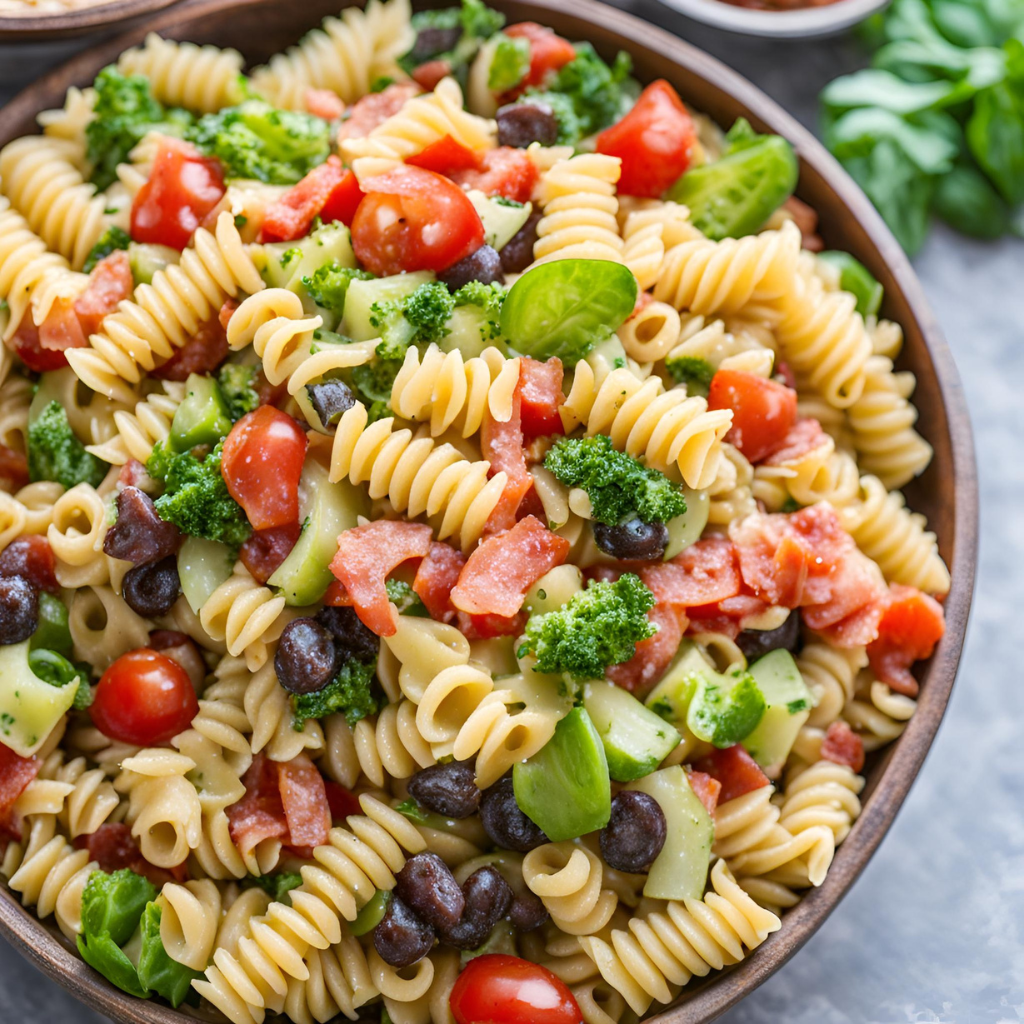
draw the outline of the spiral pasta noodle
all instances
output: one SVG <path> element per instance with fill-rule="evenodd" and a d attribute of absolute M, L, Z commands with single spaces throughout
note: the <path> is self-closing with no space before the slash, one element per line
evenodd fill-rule
<path fill-rule="evenodd" d="M 123 409 L 114 412 L 113 419 L 116 435 L 105 442 L 86 446 L 90 453 L 113 465 L 123 465 L 131 459 L 135 459 L 144 464 L 149 460 L 156 442 L 166 442 L 169 435 L 174 415 L 185 396 L 185 384 L 180 382 L 162 381 L 161 390 L 136 403 L 133 413 Z"/>
<path fill-rule="evenodd" d="M 20 895 L 22 904 L 27 907 L 34 907 L 41 920 L 53 914 L 63 934 L 72 941 L 81 929 L 81 896 L 89 875 L 98 868 L 97 863 L 90 860 L 88 850 L 75 850 L 63 836 L 56 835 L 38 849 L 27 849 L 17 869 L 9 877 L 9 888 Z"/>
<path fill-rule="evenodd" d="M 362 719 L 345 735 L 348 725 L 343 721 L 334 725 L 333 734 L 329 733 L 327 741 L 343 745 L 350 744 L 361 771 L 372 784 L 379 787 L 384 786 L 388 778 L 403 779 L 437 762 L 429 746 L 416 727 L 416 704 L 404 698 L 398 703 L 386 704 L 374 721 Z"/>
<path fill-rule="evenodd" d="M 639 288 L 646 291 L 655 285 L 659 277 L 666 248 L 687 239 L 700 238 L 700 233 L 689 221 L 689 210 L 680 204 L 653 200 L 641 200 L 626 204 L 626 200 L 620 200 L 619 216 L 623 241 L 623 260 L 637 279 Z"/>
<path fill-rule="evenodd" d="M 216 884 L 208 879 L 190 881 L 180 884 L 168 882 L 164 884 L 156 901 L 161 910 L 160 927 L 160 938 L 166 952 L 175 961 L 195 970 L 205 969 L 214 946 L 221 917 L 221 896 Z"/>
<path fill-rule="evenodd" d="M 570 842 L 545 844 L 527 853 L 523 863 L 523 877 L 529 889 L 541 899 L 555 926 L 567 934 L 590 935 L 601 930 L 609 921 L 618 904 L 618 898 L 612 890 L 602 887 L 603 869 L 600 857 L 584 847 Z"/>
<path fill-rule="evenodd" d="M 342 939 L 323 950 L 314 947 L 305 955 L 304 964 L 309 976 L 303 979 L 289 976 L 287 993 L 284 1002 L 284 1012 L 297 1024 L 328 1021 L 341 1014 L 351 1019 L 355 1017 L 359 1008 L 380 994 L 372 980 L 366 954 L 356 939 L 350 935 L 343 935 Z"/>
<path fill-rule="evenodd" d="M 817 701 L 808 721 L 812 727 L 825 728 L 839 717 L 846 703 L 852 698 L 857 674 L 867 663 L 867 653 L 862 647 L 838 648 L 818 640 L 812 640 L 805 644 L 797 659 L 797 665 L 803 678 Z"/>
<path fill-rule="evenodd" d="M 74 839 L 81 835 L 90 835 L 109 819 L 119 804 L 119 797 L 101 768 L 88 768 L 84 757 L 77 757 L 64 764 L 54 772 L 53 779 L 70 787 L 58 819 L 70 838 Z"/>
<path fill-rule="evenodd" d="M 319 751 L 323 746 L 323 734 L 318 721 L 307 721 L 301 731 L 294 728 L 294 717 L 287 693 L 279 683 L 272 659 L 255 673 L 245 689 L 243 707 L 251 728 L 251 749 L 254 754 L 264 750 L 271 759 L 277 761 L 289 761 L 304 751 Z"/>
<path fill-rule="evenodd" d="M 677 341 L 663 355 L 667 362 L 679 359 L 700 359 L 709 364 L 713 370 L 724 369 L 750 372 L 763 377 L 770 376 L 774 365 L 774 352 L 751 333 L 739 328 L 734 331 L 723 320 L 709 320 L 701 315 L 689 315 L 682 324 Z"/>
<path fill-rule="evenodd" d="M 716 477 L 708 489 L 709 503 L 709 522 L 718 525 L 725 525 L 756 510 L 756 506 L 751 488 L 754 472 L 750 464 L 738 449 L 727 443 L 722 443 L 722 456 Z"/>
<path fill-rule="evenodd" d="M 832 830 L 837 845 L 845 839 L 862 809 L 858 796 L 866 781 L 845 765 L 826 760 L 820 760 L 791 779 L 784 789 L 779 824 L 795 835 L 809 828 L 824 826 Z"/>

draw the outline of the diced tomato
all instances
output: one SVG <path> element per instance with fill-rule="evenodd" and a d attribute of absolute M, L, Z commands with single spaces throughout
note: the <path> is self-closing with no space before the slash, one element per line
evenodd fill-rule
<path fill-rule="evenodd" d="M 342 821 L 351 815 L 361 815 L 361 809 L 356 795 L 335 781 L 328 779 L 324 781 L 325 791 L 332 822 Z"/>
<path fill-rule="evenodd" d="M 455 607 L 472 615 L 492 614 L 508 618 L 516 614 L 521 608 L 527 591 L 541 576 L 566 560 L 570 546 L 569 542 L 553 533 L 534 517 L 528 517 L 516 523 L 508 532 L 484 540 L 470 556 L 450 597 Z"/>
<path fill-rule="evenodd" d="M 307 437 L 293 418 L 269 406 L 262 406 L 245 415 L 234 424 L 224 443 L 221 471 L 229 492 L 244 510 L 253 528 L 258 530 L 291 525 L 299 520 L 298 488 L 307 444 Z"/>
<path fill-rule="evenodd" d="M 133 241 L 166 245 L 181 251 L 186 247 L 196 229 L 225 193 L 223 171 L 219 160 L 202 156 L 191 144 L 162 135 L 149 178 L 136 195 L 132 204 L 130 233 Z"/>
<path fill-rule="evenodd" d="M 419 65 L 412 73 L 413 80 L 426 91 L 433 91 L 441 80 L 451 73 L 451 64 L 445 60 L 431 60 Z"/>
<path fill-rule="evenodd" d="M 669 562 L 646 565 L 639 569 L 640 578 L 652 591 L 659 602 L 678 608 L 692 608 L 716 603 L 736 595 L 740 589 L 740 577 L 735 548 L 727 538 L 709 537 L 688 547 Z"/>
<path fill-rule="evenodd" d="M 697 133 L 692 118 L 673 87 L 665 80 L 657 80 L 646 87 L 631 110 L 617 123 L 601 132 L 597 139 L 597 152 L 621 158 L 621 174 L 617 187 L 618 194 L 654 198 L 660 197 L 689 167 L 697 141 Z"/>
<path fill-rule="evenodd" d="M 451 601 L 451 591 L 456 584 L 466 560 L 460 551 L 443 542 L 432 542 L 428 553 L 421 561 L 412 584 L 413 590 L 420 598 L 433 619 L 445 622 L 451 621 L 455 614 L 455 609 Z"/>
<path fill-rule="evenodd" d="M 456 980 L 449 997 L 450 1009 L 457 1024 L 581 1024 L 583 1017 L 577 1002 L 566 985 L 549 970 L 540 965 L 506 954 L 485 954 L 471 959 Z"/>
<path fill-rule="evenodd" d="M 25 455 L 5 445 L 0 444 L 0 489 L 12 494 L 27 485 L 30 481 L 27 459 Z"/>
<path fill-rule="evenodd" d="M 705 772 L 692 770 L 688 774 L 688 780 L 692 789 L 705 807 L 709 814 L 714 815 L 722 788 L 721 782 Z"/>
<path fill-rule="evenodd" d="M 344 168 L 339 157 L 332 155 L 323 163 L 311 170 L 305 177 L 268 207 L 261 229 L 260 240 L 264 242 L 291 241 L 307 235 L 314 219 L 319 214 L 325 222 L 340 220 L 349 225 L 363 196 L 353 172 Z"/>
<path fill-rule="evenodd" d="M 121 822 L 104 822 L 94 833 L 80 835 L 74 839 L 73 844 L 77 849 L 87 849 L 91 861 L 97 861 L 100 870 L 109 873 L 126 868 L 146 878 L 159 888 L 169 881 L 182 882 L 188 878 L 188 866 L 184 863 L 167 870 L 155 866 L 146 861 L 128 825 Z"/>
<path fill-rule="evenodd" d="M 345 104 L 337 94 L 328 89 L 308 88 L 305 94 L 306 111 L 315 116 L 328 121 L 341 119 L 345 111 Z"/>
<path fill-rule="evenodd" d="M 74 311 L 86 336 L 96 333 L 105 317 L 116 310 L 120 302 L 132 294 L 134 283 L 127 251 L 117 250 L 99 261 L 91 272 L 85 291 L 75 300 Z"/>
<path fill-rule="evenodd" d="M 70 348 L 84 347 L 88 342 L 80 321 L 75 312 L 73 301 L 59 298 L 53 302 L 43 322 L 38 329 L 39 344 L 45 351 L 63 352 Z"/>
<path fill-rule="evenodd" d="M 252 763 L 242 779 L 246 792 L 242 799 L 226 809 L 231 839 L 245 857 L 261 842 L 270 839 L 288 840 L 288 822 L 285 814 L 279 783 L 279 765 L 260 752 L 254 756 Z"/>
<path fill-rule="evenodd" d="M 752 757 L 740 744 L 723 749 L 717 749 L 693 763 L 693 769 L 708 774 L 721 784 L 717 807 L 752 791 L 770 785 L 770 781 Z"/>
<path fill-rule="evenodd" d="M 504 27 L 504 33 L 513 38 L 524 38 L 530 43 L 530 66 L 526 75 L 518 84 L 510 95 L 514 97 L 529 87 L 543 85 L 549 76 L 576 58 L 576 51 L 572 44 L 555 33 L 552 29 L 533 22 L 523 22 Z"/>
<path fill-rule="evenodd" d="M 287 557 L 297 541 L 301 532 L 301 524 L 296 521 L 284 526 L 254 531 L 240 549 L 239 556 L 246 568 L 258 583 L 263 584 L 268 580 Z"/>
<path fill-rule="evenodd" d="M 449 133 L 432 143 L 419 153 L 406 158 L 405 163 L 447 176 L 454 172 L 478 168 L 481 163 L 481 155 L 454 139 Z"/>
<path fill-rule="evenodd" d="M 477 250 L 484 242 L 483 226 L 479 216 L 465 192 L 447 178 L 421 168 L 404 165 L 390 172 L 364 181 L 366 198 L 360 203 L 351 227 L 353 248 L 361 263 L 372 272 L 381 276 L 419 270 L 442 271 Z"/>
<path fill-rule="evenodd" d="M 945 631 L 943 610 L 937 601 L 913 587 L 892 584 L 878 627 L 878 637 L 868 648 L 870 664 L 873 671 L 896 692 L 909 696 L 916 696 L 920 685 L 909 670 L 914 661 L 929 658 Z"/>
<path fill-rule="evenodd" d="M 360 98 L 350 109 L 346 118 L 338 125 L 336 138 L 339 143 L 342 139 L 366 137 L 370 132 L 399 111 L 409 99 L 418 94 L 421 90 L 417 84 L 409 82 L 391 84 L 379 93 L 370 93 Z"/>
<path fill-rule="evenodd" d="M 863 646 L 874 640 L 877 635 L 887 591 L 879 566 L 852 546 L 838 562 L 828 578 L 809 576 L 805 589 L 802 611 L 804 621 L 812 629 L 826 636 L 834 645 L 845 647 Z"/>
<path fill-rule="evenodd" d="M 160 379 L 185 382 L 192 373 L 206 374 L 215 370 L 228 355 L 228 345 L 225 329 L 218 315 L 206 321 L 199 326 L 197 333 L 168 359 L 153 371 L 151 375 Z"/>
<path fill-rule="evenodd" d="M 218 313 L 218 319 L 222 327 L 227 330 L 231 317 L 238 308 L 240 304 L 237 299 L 228 297 L 222 305 Z"/>
<path fill-rule="evenodd" d="M 306 754 L 300 754 L 288 762 L 278 764 L 280 796 L 288 828 L 289 845 L 315 847 L 326 843 L 328 831 L 331 826 L 331 815 L 323 779 L 318 770 Z"/>
<path fill-rule="evenodd" d="M 60 587 L 55 574 L 55 558 L 48 540 L 43 535 L 26 535 L 13 539 L 0 554 L 0 576 L 20 576 L 28 580 L 35 588 L 46 591 L 54 595 L 59 594 Z"/>
<path fill-rule="evenodd" d="M 816 450 L 828 441 L 828 437 L 817 419 L 811 418 L 797 419 L 793 427 L 787 433 L 780 446 L 776 449 L 764 460 L 764 464 L 770 466 L 779 466 L 789 461 L 795 461 Z"/>
<path fill-rule="evenodd" d="M 850 767 L 854 772 L 858 773 L 864 768 L 865 756 L 864 746 L 861 737 L 854 733 L 846 721 L 838 720 L 831 723 L 821 744 L 820 755 L 824 759 Z"/>
<path fill-rule="evenodd" d="M 338 537 L 338 550 L 330 566 L 332 572 L 345 587 L 361 621 L 378 636 L 391 636 L 396 632 L 385 587 L 385 580 L 401 563 L 413 558 L 423 558 L 428 554 L 432 541 L 432 530 L 426 525 L 400 521 L 377 520 L 345 531 Z"/>
<path fill-rule="evenodd" d="M 607 667 L 606 676 L 621 687 L 641 698 L 647 694 L 662 676 L 678 650 L 687 620 L 685 614 L 664 604 L 658 604 L 648 612 L 648 618 L 658 626 L 658 632 L 636 644 L 634 656 L 625 662 Z"/>
<path fill-rule="evenodd" d="M 10 816 L 11 810 L 23 791 L 36 776 L 42 764 L 36 757 L 23 758 L 0 741 L 0 822 L 7 822 Z"/>
<path fill-rule="evenodd" d="M 712 410 L 729 409 L 733 414 L 733 422 L 726 439 L 741 451 L 751 463 L 760 462 L 784 444 L 797 419 L 797 395 L 795 391 L 773 380 L 767 380 L 746 372 L 720 369 L 711 380 L 707 407 Z"/>
<path fill-rule="evenodd" d="M 39 373 L 59 369 L 69 365 L 63 351 L 50 350 L 42 346 L 39 330 L 32 322 L 31 314 L 26 314 L 11 339 L 11 343 L 17 355 L 28 369 Z"/>
<path fill-rule="evenodd" d="M 544 362 L 522 356 L 520 363 L 520 377 L 517 386 L 521 401 L 520 415 L 522 432 L 525 439 L 565 433 L 558 410 L 565 400 L 562 390 L 563 368 L 560 358 L 553 357 Z"/>
<path fill-rule="evenodd" d="M 484 458 L 490 463 L 489 476 L 493 477 L 501 471 L 507 475 L 507 481 L 498 503 L 488 519 L 487 532 L 493 534 L 504 532 L 515 524 L 520 504 L 527 493 L 533 486 L 533 479 L 529 472 L 525 458 L 523 429 L 521 421 L 522 393 L 521 389 L 522 377 L 521 373 L 514 392 L 510 419 L 505 422 L 495 420 L 488 406 L 485 411 L 481 431 L 481 447 Z"/>
<path fill-rule="evenodd" d="M 323 600 L 324 604 L 333 607 L 349 607 L 353 606 L 353 600 L 343 583 L 339 580 L 335 579 L 329 585 L 324 595 Z"/>
<path fill-rule="evenodd" d="M 482 639 L 490 639 L 505 636 L 518 636 L 522 634 L 528 617 L 521 611 L 510 617 L 490 614 L 478 615 L 468 615 L 464 612 L 458 612 L 458 628 L 469 640 Z"/>
<path fill-rule="evenodd" d="M 147 476 L 145 466 L 137 460 L 130 458 L 120 469 L 117 479 L 117 486 L 118 492 L 127 487 L 138 487 L 142 489 L 146 489 L 143 485 Z"/>
<path fill-rule="evenodd" d="M 350 227 L 354 219 L 356 211 L 364 196 L 353 171 L 348 171 L 336 189 L 330 194 L 320 212 L 320 216 L 325 223 L 339 221 Z"/>
<path fill-rule="evenodd" d="M 499 196 L 518 202 L 524 203 L 530 200 L 538 175 L 536 167 L 524 150 L 510 147 L 499 147 L 484 152 L 476 167 L 453 172 L 449 176 L 463 188 L 478 189 L 488 195 Z"/>

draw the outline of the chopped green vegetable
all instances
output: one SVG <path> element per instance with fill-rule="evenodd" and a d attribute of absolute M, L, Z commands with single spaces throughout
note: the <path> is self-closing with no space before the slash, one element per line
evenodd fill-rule
<path fill-rule="evenodd" d="M 254 387 L 257 372 L 255 367 L 234 363 L 224 363 L 218 374 L 218 384 L 232 421 L 236 421 L 247 413 L 256 409 L 259 405 L 259 396 Z"/>
<path fill-rule="evenodd" d="M 89 683 L 90 675 L 88 667 L 79 667 L 71 663 L 67 658 L 53 650 L 42 648 L 31 649 L 28 658 L 29 666 L 35 676 L 47 683 L 58 688 L 73 684 L 76 689 L 75 699 L 72 708 L 81 709 L 88 707 L 92 701 L 92 695 Z"/>
<path fill-rule="evenodd" d="M 374 275 L 364 270 L 343 266 L 336 260 L 332 260 L 318 268 L 314 273 L 303 277 L 302 282 L 315 303 L 319 306 L 336 312 L 339 316 L 343 313 L 345 300 L 349 285 L 354 279 L 365 280 L 372 279 Z"/>
<path fill-rule="evenodd" d="M 505 21 L 504 15 L 488 7 L 480 0 L 462 0 L 461 7 L 450 7 L 418 12 L 412 17 L 412 24 L 417 36 L 417 45 L 399 60 L 400 66 L 409 74 L 425 61 L 442 60 L 446 62 L 454 75 L 461 80 L 465 77 L 470 62 L 476 54 L 481 44 L 501 29 Z M 450 30 L 460 28 L 461 33 L 454 47 L 448 50 L 424 47 L 419 35 L 422 29 Z"/>
<path fill-rule="evenodd" d="M 276 872 L 260 876 L 250 875 L 245 880 L 246 884 L 258 887 L 267 892 L 275 902 L 290 902 L 288 895 L 290 891 L 302 884 L 302 876 L 296 872 Z"/>
<path fill-rule="evenodd" d="M 701 357 L 683 356 L 667 360 L 665 366 L 675 381 L 686 385 L 688 393 L 706 397 L 709 391 L 710 384 L 715 372 L 714 365 Z"/>
<path fill-rule="evenodd" d="M 352 369 L 352 381 L 366 407 L 371 422 L 391 415 L 390 400 L 393 383 L 402 365 L 402 359 L 377 359 Z"/>
<path fill-rule="evenodd" d="M 715 673 L 701 674 L 687 713 L 687 725 L 695 735 L 719 748 L 728 747 L 742 740 L 756 728 L 765 711 L 766 705 L 764 697 L 750 673 L 736 669 L 731 687 L 726 688 Z"/>
<path fill-rule="evenodd" d="M 398 804 L 395 808 L 397 811 L 418 824 L 424 824 L 428 819 L 428 815 L 415 798 L 410 797 Z"/>
<path fill-rule="evenodd" d="M 818 259 L 835 268 L 839 273 L 840 288 L 854 295 L 857 301 L 856 309 L 864 318 L 877 314 L 883 298 L 883 287 L 863 265 L 848 253 L 837 251 L 827 251 L 819 254 Z"/>
<path fill-rule="evenodd" d="M 68 490 L 83 481 L 95 487 L 102 481 L 109 467 L 100 459 L 88 452 L 72 431 L 65 411 L 57 401 L 51 401 L 28 427 L 28 461 L 30 481 L 54 480 Z"/>
<path fill-rule="evenodd" d="M 512 89 L 524 78 L 530 67 L 530 45 L 527 39 L 511 37 L 501 34 L 497 40 L 488 74 L 488 87 L 491 91 L 501 93 Z"/>
<path fill-rule="evenodd" d="M 388 579 L 385 585 L 388 599 L 396 605 L 400 614 L 416 617 L 431 617 L 420 598 L 407 582 L 395 579 Z"/>
<path fill-rule="evenodd" d="M 156 898 L 156 889 L 148 879 L 128 869 L 121 869 L 112 873 L 93 871 L 82 893 L 81 904 L 81 916 L 83 933 L 88 937 L 107 933 L 117 945 L 123 945 L 135 932 L 146 904 Z"/>
<path fill-rule="evenodd" d="M 55 651 L 67 657 L 72 655 L 73 643 L 69 628 L 69 620 L 67 607 L 61 599 L 42 590 L 39 594 L 39 604 L 38 625 L 30 640 L 31 649 L 41 648 Z"/>
<path fill-rule="evenodd" d="M 149 902 L 141 917 L 141 947 L 138 963 L 138 978 L 144 988 L 151 990 L 166 999 L 176 1008 L 191 994 L 191 981 L 202 976 L 202 972 L 194 970 L 172 959 L 166 951 L 160 936 L 161 907 L 156 902 Z"/>
<path fill-rule="evenodd" d="M 372 686 L 375 676 L 376 661 L 365 662 L 351 657 L 343 666 L 335 678 L 320 690 L 309 694 L 293 695 L 294 729 L 301 731 L 307 719 L 319 719 L 336 712 L 343 712 L 350 726 L 377 712 L 379 703 L 373 692 Z"/>
<path fill-rule="evenodd" d="M 587 589 L 574 595 L 563 608 L 543 614 L 531 616 L 526 625 L 524 641 L 517 652 L 519 656 L 530 653 L 537 657 L 536 671 L 547 673 L 566 672 L 579 681 L 603 678 L 606 666 L 627 661 L 634 655 L 637 643 L 653 635 L 658 629 L 646 616 L 655 603 L 654 595 L 635 574 L 627 573 L 614 582 L 591 581 Z"/>
<path fill-rule="evenodd" d="M 119 250 L 127 250 L 131 241 L 130 236 L 122 229 L 116 226 L 111 226 L 103 233 L 90 251 L 83 268 L 83 273 L 90 273 L 100 261 L 113 252 Z"/>

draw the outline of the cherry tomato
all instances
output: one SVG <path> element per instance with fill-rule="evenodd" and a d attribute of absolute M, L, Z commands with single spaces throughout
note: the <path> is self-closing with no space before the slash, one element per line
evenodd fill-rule
<path fill-rule="evenodd" d="M 27 311 L 11 340 L 16 354 L 28 369 L 37 372 L 45 372 L 66 367 L 68 363 L 63 350 L 55 350 L 43 345 L 39 330 L 32 322 L 31 313 Z"/>
<path fill-rule="evenodd" d="M 70 348 L 85 347 L 87 341 L 81 322 L 76 314 L 73 302 L 63 298 L 57 298 L 52 304 L 44 320 L 38 329 L 39 346 L 46 351 L 63 352 Z"/>
<path fill-rule="evenodd" d="M 763 379 L 753 374 L 739 371 L 719 370 L 712 379 L 709 390 L 708 409 L 732 409 L 733 421 L 727 439 L 752 463 L 760 462 L 783 444 L 797 417 L 797 395 L 795 391 L 775 381 Z"/>
<path fill-rule="evenodd" d="M 479 216 L 466 194 L 450 180 L 430 171 L 410 166 L 404 166 L 364 182 L 366 197 L 359 205 L 351 227 L 353 248 L 361 263 L 372 272 L 380 276 L 419 270 L 442 271 L 474 252 L 484 243 L 484 230 Z"/>
<path fill-rule="evenodd" d="M 472 959 L 455 982 L 450 997 L 450 1008 L 458 1024 L 580 1024 L 582 1016 L 579 1006 L 566 985 L 546 968 L 510 955 L 488 954 Z"/>
<path fill-rule="evenodd" d="M 125 250 L 117 250 L 98 262 L 90 274 L 88 286 L 75 302 L 74 311 L 86 336 L 96 333 L 105 317 L 116 310 L 119 303 L 131 295 L 134 285 L 128 254 Z"/>
<path fill-rule="evenodd" d="M 562 390 L 563 368 L 560 360 L 556 356 L 544 362 L 523 356 L 520 363 L 520 378 L 517 386 L 521 397 L 521 425 L 524 438 L 532 438 L 545 435 L 564 434 L 564 429 L 559 410 L 565 399 Z"/>
<path fill-rule="evenodd" d="M 132 204 L 130 233 L 133 241 L 166 245 L 182 251 L 204 218 L 221 199 L 225 191 L 222 167 L 217 159 L 202 156 L 188 143 L 168 137 L 162 137 L 149 178 L 136 195 Z"/>
<path fill-rule="evenodd" d="M 291 525 L 299 520 L 298 487 L 307 444 L 306 436 L 293 418 L 270 406 L 262 406 L 245 415 L 233 426 L 224 443 L 221 471 L 229 492 L 244 510 L 254 529 L 260 530 Z"/>
<path fill-rule="evenodd" d="M 454 171 L 449 176 L 463 188 L 478 189 L 491 196 L 499 195 L 507 199 L 524 203 L 529 201 L 538 176 L 537 169 L 524 150 L 507 147 L 499 147 L 485 152 L 476 167 Z"/>
<path fill-rule="evenodd" d="M 696 130 L 691 117 L 674 89 L 665 80 L 657 80 L 645 89 L 632 109 L 619 122 L 602 132 L 597 138 L 597 152 L 622 158 L 621 176 L 617 188 L 619 194 L 657 198 L 670 187 L 689 166 L 697 139 Z"/>
<path fill-rule="evenodd" d="M 140 648 L 120 656 L 104 673 L 96 689 L 90 712 L 93 722 L 104 735 L 122 742 L 144 746 L 165 742 L 188 727 L 198 711 L 196 692 L 185 670 L 172 659 L 149 648 Z"/>
<path fill-rule="evenodd" d="M 530 45 L 530 67 L 525 77 L 517 85 L 513 93 L 517 94 L 531 86 L 541 86 L 550 75 L 576 58 L 576 52 L 571 43 L 559 36 L 551 29 L 533 22 L 524 22 L 505 27 L 504 32 L 509 37 L 526 39 Z"/>
<path fill-rule="evenodd" d="M 423 168 L 446 176 L 455 171 L 479 168 L 481 160 L 480 156 L 471 149 L 455 140 L 449 133 L 429 145 L 420 153 L 407 158 L 406 164 Z"/>
<path fill-rule="evenodd" d="M 260 239 L 266 242 L 295 240 L 307 234 L 315 216 L 320 215 L 324 221 L 340 220 L 349 225 L 362 195 L 353 172 L 344 168 L 339 158 L 332 155 L 322 164 L 316 167 L 268 208 L 261 230 Z"/>

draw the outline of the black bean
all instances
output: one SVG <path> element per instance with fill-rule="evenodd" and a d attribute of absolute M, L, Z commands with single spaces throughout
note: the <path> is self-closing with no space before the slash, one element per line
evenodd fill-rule
<path fill-rule="evenodd" d="M 323 426 L 331 425 L 346 411 L 354 406 L 356 401 L 352 391 L 342 380 L 331 380 L 320 383 L 308 385 L 306 389 L 311 404 Z"/>
<path fill-rule="evenodd" d="M 461 919 L 454 927 L 441 931 L 442 940 L 460 949 L 476 949 L 484 943 L 494 926 L 509 912 L 513 899 L 513 891 L 500 873 L 494 867 L 485 866 L 472 873 L 462 887 L 465 899 L 465 909 Z"/>
<path fill-rule="evenodd" d="M 487 834 L 496 845 L 502 848 L 525 853 L 548 842 L 547 836 L 519 807 L 515 800 L 512 778 L 503 778 L 483 794 L 480 807 L 481 822 Z"/>
<path fill-rule="evenodd" d="M 129 561 L 136 565 L 154 562 L 177 552 L 183 540 L 182 534 L 175 525 L 164 521 L 159 517 L 153 501 L 145 492 L 135 486 L 128 486 L 119 494 L 117 502 L 118 517 L 116 522 L 106 533 L 103 546 L 104 553 L 112 557 Z"/>
<path fill-rule="evenodd" d="M 549 913 L 540 898 L 527 889 L 515 897 L 510 908 L 509 917 L 512 924 L 521 932 L 529 932 L 539 927 L 548 920 Z"/>
<path fill-rule="evenodd" d="M 533 261 L 534 257 L 533 253 L 534 245 L 537 240 L 537 225 L 542 215 L 541 211 L 536 209 L 531 212 L 523 226 L 500 250 L 502 268 L 507 275 L 524 271 Z"/>
<path fill-rule="evenodd" d="M 748 660 L 752 661 L 776 649 L 784 649 L 792 653 L 799 649 L 800 615 L 791 613 L 782 625 L 772 630 L 743 630 L 737 638 L 736 642 Z"/>
<path fill-rule="evenodd" d="M 453 293 L 470 282 L 478 281 L 484 284 L 504 282 L 501 258 L 496 250 L 486 244 L 437 275 L 437 279 L 448 287 L 449 291 Z"/>
<path fill-rule="evenodd" d="M 601 550 L 617 559 L 650 561 L 661 560 L 668 541 L 668 528 L 663 522 L 646 523 L 637 518 L 622 524 L 611 526 L 597 522 L 592 523 L 595 542 Z"/>
<path fill-rule="evenodd" d="M 552 146 L 557 142 L 559 127 L 557 118 L 552 108 L 548 104 L 540 102 L 524 102 L 505 105 L 498 110 L 496 116 L 499 146 L 525 148 L 537 141 L 543 146 Z"/>
<path fill-rule="evenodd" d="M 434 853 L 419 853 L 409 859 L 396 877 L 395 893 L 426 923 L 440 930 L 451 928 L 461 919 L 466 903 L 462 890 L 444 861 Z"/>
<path fill-rule="evenodd" d="M 380 642 L 378 637 L 361 622 L 353 608 L 324 606 L 316 615 L 316 621 L 333 636 L 343 661 L 353 658 L 369 660 L 377 656 Z"/>
<path fill-rule="evenodd" d="M 306 694 L 320 690 L 332 680 L 340 666 L 336 644 L 329 631 L 313 618 L 305 617 L 292 620 L 285 628 L 281 635 L 274 663 L 276 672 L 281 685 L 291 693 Z"/>
<path fill-rule="evenodd" d="M 0 645 L 9 645 L 19 643 L 29 638 L 35 631 L 38 625 L 39 592 L 28 580 L 21 576 L 0 576 Z"/>
<path fill-rule="evenodd" d="M 601 852 L 607 864 L 614 869 L 634 873 L 646 871 L 662 849 L 667 835 L 667 824 L 664 814 L 657 801 L 649 795 L 636 791 L 624 790 L 618 794 L 612 802 L 610 820 L 599 836 Z"/>
<path fill-rule="evenodd" d="M 409 55 L 410 60 L 415 64 L 419 64 L 453 49 L 460 40 L 462 33 L 461 26 L 447 28 L 441 27 L 427 26 L 419 29 L 414 45 Z"/>
<path fill-rule="evenodd" d="M 481 793 L 476 784 L 473 763 L 466 761 L 452 761 L 446 764 L 439 764 L 425 769 L 417 773 L 408 781 L 408 792 L 430 810 L 449 818 L 464 819 L 475 813 L 480 805 Z"/>
<path fill-rule="evenodd" d="M 141 617 L 150 618 L 167 614 L 177 599 L 181 591 L 176 558 L 172 555 L 157 562 L 136 566 L 124 576 L 122 585 L 124 601 Z"/>
<path fill-rule="evenodd" d="M 377 952 L 386 963 L 399 968 L 411 966 L 427 955 L 433 946 L 435 939 L 434 929 L 422 920 L 399 898 L 393 895 L 384 916 L 373 930 L 373 943 Z"/>

